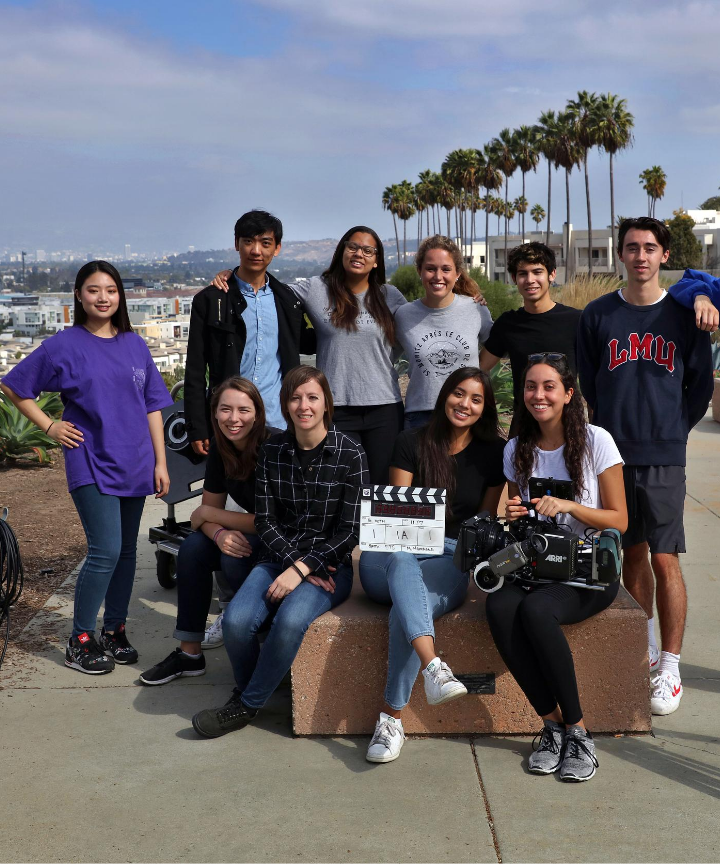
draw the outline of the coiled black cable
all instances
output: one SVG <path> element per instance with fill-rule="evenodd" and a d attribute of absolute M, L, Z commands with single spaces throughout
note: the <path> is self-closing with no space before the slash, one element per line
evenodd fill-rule
<path fill-rule="evenodd" d="M 9 639 L 10 625 L 10 607 L 16 603 L 22 593 L 24 578 L 23 568 L 17 539 L 7 520 L 8 511 L 5 507 L 0 516 L 0 629 L 4 629 L 3 643 L 0 655 L 0 668 L 4 659 Z"/>

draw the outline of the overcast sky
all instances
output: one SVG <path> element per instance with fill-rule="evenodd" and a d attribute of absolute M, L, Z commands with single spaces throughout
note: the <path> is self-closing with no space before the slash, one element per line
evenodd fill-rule
<path fill-rule="evenodd" d="M 619 157 L 616 170 L 616 211 L 624 216 L 644 214 L 647 200 L 637 178 L 642 169 L 659 163 L 668 175 L 667 192 L 657 211 L 663 217 L 682 204 L 692 209 L 720 187 L 720 13 L 718 1 L 630 3 L 625 0 L 456 0 L 444 4 L 433 0 L 271 0 L 87 0 L 83 2 L 0 2 L 0 249 L 121 249 L 128 242 L 137 251 L 230 247 L 234 221 L 246 208 L 265 207 L 282 218 L 288 240 L 338 237 L 354 223 L 369 223 L 384 237 L 392 235 L 392 221 L 379 204 L 384 186 L 439 167 L 449 150 L 483 146 L 503 128 L 534 123 L 543 109 L 561 109 L 579 89 L 620 94 L 635 117 L 635 146 Z M 594 226 L 609 224 L 608 158 L 599 154 L 589 161 Z M 544 164 L 528 181 L 528 200 L 546 206 L 547 171 Z M 573 176 L 572 221 L 579 228 L 586 224 L 582 175 Z M 553 225 L 559 228 L 565 216 L 563 178 L 554 181 Z M 510 184 L 510 196 L 520 195 L 520 174 Z"/>

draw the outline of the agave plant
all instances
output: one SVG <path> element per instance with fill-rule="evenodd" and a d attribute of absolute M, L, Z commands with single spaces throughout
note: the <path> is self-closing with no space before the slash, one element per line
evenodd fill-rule
<path fill-rule="evenodd" d="M 511 415 L 513 412 L 513 405 L 514 401 L 513 392 L 513 382 L 511 369 L 508 361 L 504 360 L 497 364 L 490 373 L 490 378 L 496 402 L 498 414 L 501 415 L 501 422 L 503 426 L 509 426 L 509 419 L 503 418 L 503 415 Z"/>
<path fill-rule="evenodd" d="M 48 449 L 59 447 L 57 443 L 50 438 L 29 420 L 0 392 L 0 464 L 5 463 L 9 460 L 25 457 L 33 459 L 32 455 L 42 464 L 49 462 Z M 36 400 L 38 405 L 45 413 L 54 418 L 60 417 L 63 409 L 62 403 L 58 393 L 44 393 Z"/>

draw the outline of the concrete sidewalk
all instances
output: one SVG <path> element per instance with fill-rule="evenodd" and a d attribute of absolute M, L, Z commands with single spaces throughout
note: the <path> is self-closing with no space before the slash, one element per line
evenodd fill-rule
<path fill-rule="evenodd" d="M 655 722 L 654 736 L 597 738 L 600 771 L 590 783 L 574 785 L 525 773 L 530 738 L 408 739 L 398 762 L 373 766 L 364 760 L 368 738 L 294 739 L 290 732 L 290 690 L 281 687 L 255 725 L 217 740 L 198 740 L 188 721 L 198 709 L 224 703 L 233 685 L 225 650 L 207 651 L 208 675 L 151 689 L 138 685 L 138 674 L 174 649 L 175 595 L 157 584 L 153 548 L 146 542 L 148 526 L 160 523 L 166 507 L 149 499 L 142 524 L 139 565 L 128 628 L 141 662 L 95 679 L 64 668 L 64 643 L 69 633 L 73 580 L 69 580 L 27 627 L 21 645 L 12 648 L 0 674 L 0 860 L 7 861 L 716 861 L 720 860 L 720 626 L 720 427 L 708 415 L 690 437 L 686 510 L 688 554 L 682 560 L 691 602 L 681 667 L 685 694 L 679 711 Z"/>

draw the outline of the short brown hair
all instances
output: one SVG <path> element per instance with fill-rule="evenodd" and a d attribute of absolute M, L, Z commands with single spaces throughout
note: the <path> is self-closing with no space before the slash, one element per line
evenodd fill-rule
<path fill-rule="evenodd" d="M 333 396 L 327 379 L 323 372 L 313 366 L 296 366 L 289 371 L 283 380 L 280 395 L 280 403 L 281 411 L 290 431 L 294 434 L 294 427 L 287 405 L 294 393 L 298 388 L 311 381 L 316 381 L 321 388 L 325 399 L 325 412 L 323 420 L 326 430 L 331 425 L 334 409 Z"/>
<path fill-rule="evenodd" d="M 665 223 L 652 217 L 624 218 L 619 227 L 617 252 L 622 255 L 626 234 L 631 230 L 635 229 L 645 231 L 650 231 L 662 248 L 664 252 L 669 250 L 671 237 L 669 229 Z"/>
<path fill-rule="evenodd" d="M 521 263 L 534 264 L 541 264 L 545 267 L 549 275 L 556 270 L 556 256 L 552 249 L 546 245 L 538 241 L 534 241 L 519 245 L 510 250 L 508 254 L 508 269 L 512 277 L 516 277 L 518 268 Z"/>

